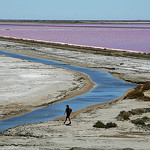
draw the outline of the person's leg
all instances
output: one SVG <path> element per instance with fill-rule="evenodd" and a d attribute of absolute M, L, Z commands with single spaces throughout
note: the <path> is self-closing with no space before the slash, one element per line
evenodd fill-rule
<path fill-rule="evenodd" d="M 65 124 L 67 120 L 67 115 L 66 118 L 64 122 L 64 124 Z"/>
<path fill-rule="evenodd" d="M 69 124 L 71 124 L 71 119 L 69 115 L 69 122 L 70 120 Z"/>

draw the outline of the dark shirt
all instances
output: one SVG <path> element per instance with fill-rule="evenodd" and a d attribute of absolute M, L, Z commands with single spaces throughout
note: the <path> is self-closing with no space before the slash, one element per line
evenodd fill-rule
<path fill-rule="evenodd" d="M 66 112 L 67 116 L 70 116 L 70 108 L 66 108 Z"/>

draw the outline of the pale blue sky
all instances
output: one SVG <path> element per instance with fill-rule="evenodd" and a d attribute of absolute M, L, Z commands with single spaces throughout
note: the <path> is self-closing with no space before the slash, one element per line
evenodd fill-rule
<path fill-rule="evenodd" d="M 23 19 L 44 20 L 150 20 L 150 0 L 0 0 L 0 19 Z"/>

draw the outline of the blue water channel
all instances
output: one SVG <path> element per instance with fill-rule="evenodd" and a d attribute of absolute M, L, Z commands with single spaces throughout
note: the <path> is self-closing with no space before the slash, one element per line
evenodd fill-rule
<path fill-rule="evenodd" d="M 39 108 L 25 114 L 15 117 L 7 119 L 1 120 L 0 121 L 0 131 L 2 131 L 19 125 L 36 123 L 37 122 L 41 122 L 51 120 L 55 118 L 62 117 L 64 114 L 65 107 L 67 104 L 71 107 L 73 111 L 76 111 L 85 108 L 85 107 L 97 104 L 102 103 L 108 102 L 116 99 L 124 95 L 127 90 L 136 87 L 134 86 L 136 85 L 125 82 L 122 80 L 114 78 L 111 74 L 104 72 L 86 68 L 82 67 L 75 66 L 55 61 L 48 60 L 24 55 L 12 53 L 6 51 L 0 50 L 0 54 L 8 57 L 12 57 L 30 61 L 50 65 L 61 67 L 71 70 L 77 71 L 85 74 L 89 76 L 92 81 L 97 85 L 87 93 L 69 99 L 43 108 Z"/>

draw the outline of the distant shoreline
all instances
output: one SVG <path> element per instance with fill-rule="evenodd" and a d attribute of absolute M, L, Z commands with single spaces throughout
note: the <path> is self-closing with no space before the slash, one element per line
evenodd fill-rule
<path fill-rule="evenodd" d="M 0 23 L 4 23 L 2 22 L 6 23 L 6 22 L 10 23 L 8 22 L 13 23 L 41 23 L 39 24 L 43 23 L 48 24 L 46 23 L 57 24 L 63 24 L 61 23 L 68 24 L 113 24 L 111 23 L 116 24 L 125 24 L 132 23 L 134 24 L 141 23 L 139 24 L 144 23 L 150 23 L 150 20 L 21 20 L 5 19 L 0 19 Z"/>

